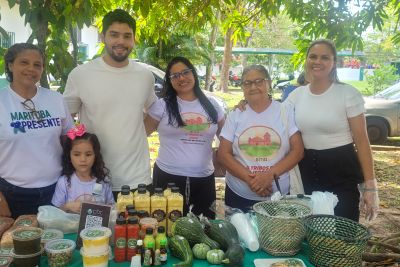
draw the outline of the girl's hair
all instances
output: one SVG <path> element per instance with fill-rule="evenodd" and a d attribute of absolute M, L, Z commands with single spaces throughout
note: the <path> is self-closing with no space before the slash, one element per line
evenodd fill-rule
<path fill-rule="evenodd" d="M 174 57 L 169 63 L 167 67 L 165 76 L 164 81 L 163 98 L 166 103 L 166 107 L 168 115 L 168 124 L 172 126 L 179 127 L 183 127 L 185 125 L 180 114 L 179 108 L 177 100 L 177 94 L 175 90 L 172 85 L 170 77 L 171 71 L 172 66 L 178 63 L 182 63 L 192 70 L 194 77 L 195 83 L 194 88 L 194 92 L 200 103 L 204 109 L 207 113 L 211 122 L 215 124 L 217 123 L 218 117 L 217 111 L 210 101 L 200 88 L 198 79 L 198 75 L 195 68 L 192 64 L 187 58 L 183 57 Z"/>
<path fill-rule="evenodd" d="M 105 167 L 105 163 L 104 162 L 100 151 L 101 149 L 99 141 L 96 135 L 87 132 L 80 136 L 76 136 L 74 140 L 69 139 L 71 138 L 66 138 L 66 142 L 64 144 L 62 159 L 62 175 L 65 175 L 67 178 L 68 184 L 70 184 L 71 175 L 74 173 L 75 169 L 71 161 L 70 153 L 74 144 L 79 141 L 85 140 L 91 143 L 92 145 L 95 157 L 93 165 L 91 169 L 92 173 L 91 174 L 97 179 L 96 181 L 97 183 L 102 182 L 108 182 L 107 179 L 110 178 L 109 169 Z"/>
<path fill-rule="evenodd" d="M 337 61 L 337 51 L 335 45 L 331 40 L 325 39 L 319 39 L 314 41 L 310 44 L 310 45 L 307 50 L 306 57 L 308 58 L 309 53 L 312 47 L 316 45 L 321 44 L 326 45 L 331 51 L 333 55 L 334 59 L 334 65 L 329 75 L 330 77 L 331 82 L 340 83 L 337 73 L 337 69 L 336 65 Z"/>
<path fill-rule="evenodd" d="M 243 82 L 243 77 L 249 72 L 253 70 L 260 72 L 263 75 L 265 79 L 270 80 L 271 80 L 271 78 L 267 69 L 262 65 L 258 65 L 254 64 L 256 65 L 252 65 L 246 66 L 243 70 L 241 79 Z"/>
<path fill-rule="evenodd" d="M 14 61 L 18 55 L 20 53 L 26 50 L 34 50 L 38 52 L 41 57 L 43 62 L 43 67 L 45 63 L 45 57 L 42 51 L 35 45 L 28 43 L 15 43 L 17 44 L 12 45 L 6 52 L 4 56 L 5 70 L 6 78 L 9 82 L 13 82 L 13 74 L 9 68 L 9 64 L 14 62 Z"/>

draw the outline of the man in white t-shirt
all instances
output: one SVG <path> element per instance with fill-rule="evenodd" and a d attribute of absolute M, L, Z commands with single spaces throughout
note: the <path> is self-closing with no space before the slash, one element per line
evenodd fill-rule
<path fill-rule="evenodd" d="M 154 78 L 151 72 L 141 65 L 128 58 L 135 44 L 135 38 L 136 22 L 127 12 L 119 9 L 107 13 L 103 19 L 102 39 L 105 45 L 105 51 L 104 55 L 86 64 L 76 67 L 69 75 L 64 94 L 65 99 L 72 113 L 79 113 L 80 122 L 86 125 L 88 132 L 96 133 L 102 146 L 102 153 L 106 166 L 110 169 L 111 175 L 112 188 L 115 194 L 119 191 L 122 185 L 128 185 L 132 188 L 136 188 L 139 183 L 151 184 L 149 152 L 147 139 L 143 123 L 143 113 L 157 98 L 154 92 Z"/>

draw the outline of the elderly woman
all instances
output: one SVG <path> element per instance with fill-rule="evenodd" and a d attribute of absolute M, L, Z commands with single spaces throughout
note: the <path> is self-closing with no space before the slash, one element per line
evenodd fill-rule
<path fill-rule="evenodd" d="M 60 139 L 73 124 L 70 114 L 59 93 L 37 86 L 43 71 L 44 65 L 44 54 L 34 45 L 26 43 L 18 43 L 9 48 L 4 57 L 5 61 L 5 72 L 10 85 L 0 92 L 0 195 L 1 211 L 5 216 L 4 208 L 11 210 L 11 216 L 15 218 L 23 214 L 36 214 L 39 206 L 50 204 L 57 180 L 61 173 L 61 162 L 62 148 Z"/>
<path fill-rule="evenodd" d="M 262 65 L 253 65 L 245 68 L 242 75 L 242 87 L 247 104 L 244 111 L 236 110 L 230 113 L 220 135 L 220 144 L 218 152 L 218 158 L 227 169 L 225 199 L 226 205 L 246 211 L 257 202 L 269 199 L 270 195 L 278 190 L 273 178 L 277 178 L 283 195 L 289 192 L 290 181 L 288 171 L 294 167 L 303 156 L 303 145 L 302 140 L 294 121 L 293 112 L 284 111 L 279 102 L 273 101 L 269 98 L 268 94 L 271 87 L 271 80 L 267 70 Z"/>
<path fill-rule="evenodd" d="M 202 214 L 212 219 L 216 215 L 210 210 L 210 206 L 216 199 L 214 168 L 212 161 L 212 143 L 215 135 L 218 135 L 224 123 L 224 109 L 211 97 L 207 97 L 200 88 L 196 69 L 189 60 L 183 57 L 175 57 L 169 63 L 167 67 L 164 86 L 164 97 L 153 104 L 149 110 L 145 120 L 145 127 L 148 135 L 157 130 L 159 134 L 160 142 L 159 154 L 154 165 L 153 176 L 153 186 L 166 188 L 168 182 L 174 182 L 180 189 L 185 198 L 184 213 L 188 211 L 189 205 L 193 204 L 192 211 L 196 214 Z"/>
<path fill-rule="evenodd" d="M 310 80 L 310 84 L 300 87 L 291 93 L 286 101 L 295 108 L 295 119 L 303 138 L 305 148 L 305 155 L 299 166 L 303 182 L 305 193 L 309 194 L 313 191 L 329 191 L 337 195 L 339 202 L 334 211 L 336 215 L 348 218 L 355 221 L 359 221 L 359 204 L 360 194 L 357 186 L 360 182 L 362 195 L 360 206 L 366 208 L 367 219 L 372 219 L 377 215 L 378 203 L 377 182 L 374 175 L 372 155 L 366 129 L 364 101 L 358 90 L 349 85 L 339 82 L 336 69 L 337 55 L 335 46 L 331 41 L 322 39 L 312 43 L 307 51 L 305 64 L 307 76 Z"/>

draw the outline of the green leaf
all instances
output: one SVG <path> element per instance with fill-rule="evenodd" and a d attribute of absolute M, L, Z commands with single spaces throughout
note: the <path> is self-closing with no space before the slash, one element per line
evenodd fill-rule
<path fill-rule="evenodd" d="M 22 16 L 27 13 L 27 12 L 29 9 L 29 0 L 20 0 L 19 8 L 19 12 L 21 16 Z"/>
<path fill-rule="evenodd" d="M 14 7 L 16 3 L 16 0 L 8 0 L 8 2 L 10 9 Z"/>

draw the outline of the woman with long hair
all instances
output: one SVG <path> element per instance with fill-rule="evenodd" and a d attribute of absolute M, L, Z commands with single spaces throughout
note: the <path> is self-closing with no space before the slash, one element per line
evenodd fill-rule
<path fill-rule="evenodd" d="M 189 206 L 193 204 L 192 211 L 196 214 L 202 214 L 212 219 L 216 215 L 210 210 L 210 206 L 216 199 L 214 169 L 212 159 L 212 144 L 214 137 L 218 135 L 224 123 L 224 111 L 214 98 L 206 96 L 200 89 L 198 75 L 194 66 L 189 60 L 183 57 L 175 57 L 168 64 L 165 77 L 164 88 L 164 96 L 151 106 L 145 119 L 145 127 L 148 135 L 157 130 L 159 134 L 160 142 L 159 152 L 153 170 L 153 186 L 166 188 L 168 182 L 175 182 L 185 199 L 184 208 L 184 214 L 188 211 Z"/>
<path fill-rule="evenodd" d="M 294 107 L 296 123 L 302 135 L 305 148 L 305 156 L 299 164 L 303 183 L 306 194 L 310 194 L 314 191 L 329 191 L 337 195 L 339 202 L 334 211 L 336 215 L 348 218 L 355 221 L 359 221 L 359 205 L 365 207 L 367 219 L 372 219 L 376 216 L 378 207 L 377 182 L 374 175 L 372 155 L 366 129 L 364 101 L 358 90 L 351 86 L 340 82 L 338 78 L 336 66 L 337 60 L 337 53 L 334 44 L 328 40 L 322 39 L 312 42 L 307 51 L 305 68 L 307 76 L 310 80 L 310 84 L 298 88 L 290 94 L 286 102 Z M 358 184 L 361 192 L 361 202 L 359 193 Z"/>

